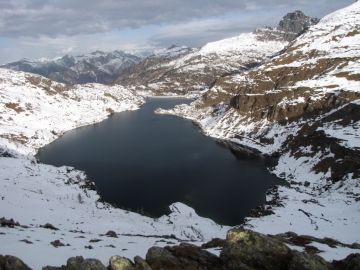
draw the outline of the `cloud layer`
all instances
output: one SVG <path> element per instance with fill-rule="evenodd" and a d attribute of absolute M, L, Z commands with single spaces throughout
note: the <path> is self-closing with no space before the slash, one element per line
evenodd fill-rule
<path fill-rule="evenodd" d="M 40 53 L 51 55 L 50 50 L 53 56 L 58 52 L 67 53 L 86 52 L 94 48 L 105 50 L 115 48 L 119 49 L 140 48 L 151 48 L 155 46 L 167 46 L 172 44 L 185 45 L 195 47 L 213 41 L 251 31 L 256 27 L 275 26 L 286 13 L 301 9 L 306 15 L 313 17 L 321 17 L 333 11 L 351 4 L 354 0 L 337 1 L 333 0 L 319 0 L 315 2 L 308 0 L 277 0 L 273 1 L 257 0 L 252 1 L 244 0 L 136 0 L 128 1 L 116 0 L 0 0 L 0 50 L 0 63 L 9 57 L 10 52 L 17 56 L 19 55 L 31 57 Z M 104 43 L 108 41 L 113 43 Z"/>
<path fill-rule="evenodd" d="M 318 14 L 312 14 L 322 16 L 344 5 L 344 1 L 319 1 L 315 2 L 306 0 L 298 1 L 269 1 L 259 0 L 255 1 L 239 0 L 157 0 L 150 1 L 146 0 L 119 1 L 113 0 L 29 0 L 0 0 L 0 27 L 1 35 L 9 37 L 26 36 L 36 37 L 42 35 L 52 37 L 60 35 L 72 36 L 80 34 L 91 34 L 105 32 L 112 29 L 137 28 L 148 25 L 174 24 L 226 15 L 230 13 L 241 15 L 267 10 L 285 10 L 292 11 L 296 9 L 319 10 Z"/>

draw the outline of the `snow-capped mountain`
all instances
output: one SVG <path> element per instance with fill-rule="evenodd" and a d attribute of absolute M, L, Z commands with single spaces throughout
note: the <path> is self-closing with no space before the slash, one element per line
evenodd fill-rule
<path fill-rule="evenodd" d="M 150 52 L 130 51 L 126 52 L 118 51 L 108 52 L 96 51 L 86 55 L 80 55 L 76 56 L 66 55 L 62 57 L 50 60 L 45 58 L 34 60 L 25 58 L 18 61 L 2 65 L 0 67 L 14 70 L 34 73 L 44 76 L 52 80 L 70 85 L 92 83 L 111 84 L 122 74 L 123 70 L 132 66 L 138 63 L 143 59 L 147 57 L 171 59 L 175 58 L 192 50 L 192 49 L 185 46 L 178 47 L 174 45 L 166 49 L 161 49 Z"/>
<path fill-rule="evenodd" d="M 358 229 L 360 222 L 359 207 L 360 195 L 360 113 L 360 1 L 348 7 L 337 11 L 325 17 L 292 42 L 283 53 L 270 59 L 254 69 L 232 76 L 221 78 L 199 99 L 190 105 L 181 105 L 169 111 L 158 110 L 157 113 L 168 113 L 192 119 L 198 123 L 205 135 L 222 138 L 256 149 L 267 155 L 280 155 L 279 163 L 271 172 L 289 181 L 291 187 L 280 187 L 270 190 L 267 195 L 268 202 L 257 210 L 257 214 L 247 220 L 243 226 L 271 234 L 287 231 L 324 237 L 332 237 L 346 241 L 359 241 Z M 263 216 L 255 219 L 256 215 Z"/>
<path fill-rule="evenodd" d="M 290 13 L 284 17 L 277 28 L 264 28 L 257 29 L 252 33 L 247 33 L 231 38 L 209 43 L 203 46 L 185 54 L 175 59 L 154 58 L 150 56 L 136 65 L 126 69 L 115 82 L 134 89 L 146 89 L 158 94 L 166 92 L 185 93 L 204 89 L 212 85 L 217 77 L 237 73 L 252 67 L 281 50 L 287 45 L 291 36 L 294 37 L 301 31 L 311 24 L 316 22 L 316 19 L 309 18 L 299 11 L 294 13 Z M 292 24 L 288 22 L 288 18 L 292 18 Z"/>
<path fill-rule="evenodd" d="M 22 59 L 16 62 L 10 63 L 0 66 L 2 68 L 6 68 L 14 70 L 29 72 L 41 75 L 55 81 L 71 85 L 89 83 L 95 82 L 105 84 L 111 84 L 122 72 L 127 67 L 129 67 L 141 61 L 142 58 L 119 51 L 107 52 L 97 51 L 86 55 L 74 56 L 66 55 L 59 59 L 51 60 L 42 59 L 38 60 Z"/>
<path fill-rule="evenodd" d="M 186 46 L 179 46 L 173 45 L 168 48 L 160 49 L 154 51 L 146 57 L 157 58 L 164 58 L 173 59 L 185 54 L 186 54 L 192 51 L 192 49 Z"/>

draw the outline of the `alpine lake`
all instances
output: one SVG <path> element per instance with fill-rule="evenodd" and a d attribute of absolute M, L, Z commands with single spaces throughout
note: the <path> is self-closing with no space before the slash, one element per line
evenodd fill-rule
<path fill-rule="evenodd" d="M 105 201 L 123 209 L 135 211 L 142 209 L 156 218 L 169 213 L 169 205 L 175 202 L 181 202 L 195 209 L 198 215 L 209 218 L 222 225 L 239 225 L 252 209 L 264 203 L 266 190 L 275 185 L 286 185 L 286 181 L 280 179 L 269 173 L 266 167 L 275 165 L 277 161 L 275 158 L 261 156 L 219 140 L 202 135 L 198 127 L 189 120 L 170 115 L 160 115 L 153 113 L 156 108 L 168 109 L 183 103 L 190 103 L 192 100 L 173 98 L 149 98 L 139 110 L 116 113 L 100 123 L 71 130 L 50 144 L 40 149 L 36 157 L 44 163 L 59 166 L 71 166 L 86 172 L 87 178 L 95 183 Z"/>

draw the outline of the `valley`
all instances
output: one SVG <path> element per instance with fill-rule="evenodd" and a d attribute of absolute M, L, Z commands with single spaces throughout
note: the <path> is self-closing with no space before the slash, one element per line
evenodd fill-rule
<path fill-rule="evenodd" d="M 217 238 L 227 238 L 225 248 L 211 247 L 209 251 L 226 261 L 225 268 L 236 269 L 231 249 L 239 239 L 265 239 L 273 237 L 285 243 L 284 252 L 285 259 L 277 263 L 288 266 L 301 257 L 304 265 L 313 260 L 324 269 L 332 269 L 327 261 L 343 259 L 351 253 L 359 253 L 360 154 L 359 79 L 360 3 L 355 3 L 326 16 L 319 21 L 308 17 L 297 11 L 284 16 L 277 28 L 260 28 L 250 33 L 208 44 L 196 49 L 172 47 L 178 54 L 159 52 L 158 56 L 139 59 L 124 68 L 111 85 L 92 83 L 72 86 L 68 79 L 57 82 L 35 74 L 0 68 L 1 115 L 0 120 L 1 212 L 2 218 L 0 253 L 18 256 L 36 270 L 44 265 L 64 265 L 67 258 L 80 255 L 99 259 L 105 265 L 109 258 L 108 248 L 117 247 L 116 252 L 126 257 L 143 256 L 153 245 L 158 252 L 175 251 L 164 246 L 191 242 L 198 246 Z M 84 172 L 68 166 L 56 167 L 39 163 L 34 157 L 38 149 L 50 143 L 71 129 L 100 122 L 116 112 L 138 110 L 148 96 L 184 96 L 198 99 L 188 104 L 181 104 L 171 108 L 157 108 L 154 113 L 176 116 L 188 119 L 197 124 L 203 134 L 266 157 L 279 157 L 278 164 L 268 169 L 270 173 L 287 181 L 289 185 L 270 188 L 266 193 L 266 203 L 258 206 L 239 224 L 229 231 L 229 227 L 200 216 L 190 207 L 179 202 L 170 205 L 171 214 L 154 219 L 114 207 L 103 200 Z M 49 242 L 62 241 L 61 253 Z M 246 259 L 246 267 L 258 267 L 259 263 Z M 58 229 L 53 231 L 44 228 L 48 222 Z M 6 226 L 11 218 L 19 224 Z M 46 258 L 39 259 L 39 253 L 47 254 Z M 268 236 L 253 235 L 251 230 Z M 256 249 L 256 255 L 268 251 Z M 156 263 L 150 257 L 147 263 Z"/>

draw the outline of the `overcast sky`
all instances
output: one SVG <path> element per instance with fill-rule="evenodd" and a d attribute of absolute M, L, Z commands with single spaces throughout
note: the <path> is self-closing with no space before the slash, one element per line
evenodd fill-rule
<path fill-rule="evenodd" d="M 257 27 L 272 26 L 277 26 L 281 18 L 289 12 L 300 10 L 309 16 L 320 18 L 336 10 L 352 4 L 356 0 L 276 0 L 272 1 L 262 0 L 130 0 L 126 1 L 122 0 L 0 0 L 0 64 L 15 61 L 25 57 L 35 59 L 44 57 L 51 58 L 62 56 L 66 54 L 78 55 L 98 50 L 106 51 L 121 50 L 144 50 L 149 51 L 159 48 L 168 47 L 173 44 L 197 47 L 210 42 L 252 31 Z"/>

